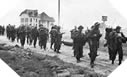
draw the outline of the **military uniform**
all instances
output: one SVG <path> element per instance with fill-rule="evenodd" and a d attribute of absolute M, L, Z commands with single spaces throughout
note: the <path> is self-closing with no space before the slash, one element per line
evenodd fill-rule
<path fill-rule="evenodd" d="M 74 53 L 76 54 L 74 54 L 77 60 L 77 62 L 79 62 L 81 57 L 83 56 L 83 45 L 84 45 L 86 41 L 85 40 L 85 35 L 81 32 L 83 28 L 82 26 L 79 26 L 78 30 L 79 28 L 79 30 L 73 39 L 74 39 Z"/>
<path fill-rule="evenodd" d="M 33 44 L 35 48 L 36 46 L 37 39 L 39 35 L 38 32 L 37 27 L 36 27 L 32 29 L 31 32 L 31 36 L 33 41 L 35 42 Z"/>
<path fill-rule="evenodd" d="M 26 35 L 26 31 L 25 26 L 21 26 L 20 25 L 19 30 L 18 34 L 19 32 L 19 36 L 20 42 L 22 47 L 24 47 Z"/>
<path fill-rule="evenodd" d="M 60 32 L 60 28 L 61 27 L 57 26 L 57 31 L 55 35 L 55 39 L 54 50 L 55 52 L 60 53 L 59 50 L 60 50 L 62 41 L 61 42 L 62 36 L 63 33 Z"/>
<path fill-rule="evenodd" d="M 38 31 L 39 33 L 39 38 L 38 36 L 39 41 L 39 45 L 41 48 L 41 50 L 43 45 L 44 49 L 46 49 L 46 46 L 48 38 L 48 30 L 42 26 L 41 26 Z"/>
<path fill-rule="evenodd" d="M 116 57 L 116 56 L 118 52 L 119 58 L 119 66 L 122 62 L 123 58 L 123 54 L 122 43 L 125 43 L 126 42 L 126 38 L 122 32 L 120 32 L 121 27 L 119 26 L 116 27 L 115 37 L 115 41 L 116 47 L 114 48 L 116 48 L 114 52 L 111 54 L 113 54 L 112 59 L 113 60 L 112 64 L 114 64 L 114 61 Z M 118 30 L 120 31 L 117 31 Z"/>
<path fill-rule="evenodd" d="M 92 28 L 92 29 L 87 35 L 88 42 L 90 49 L 89 58 L 90 56 L 91 62 L 90 62 L 92 69 L 94 66 L 94 62 L 96 58 L 98 55 L 97 56 L 97 51 L 99 47 L 99 40 L 102 35 L 101 33 L 100 35 L 100 30 L 99 29 L 100 23 L 96 22 Z"/>
<path fill-rule="evenodd" d="M 52 49 L 52 45 L 55 44 L 55 37 L 57 33 L 57 29 L 53 26 L 50 32 L 51 42 L 50 48 Z"/>

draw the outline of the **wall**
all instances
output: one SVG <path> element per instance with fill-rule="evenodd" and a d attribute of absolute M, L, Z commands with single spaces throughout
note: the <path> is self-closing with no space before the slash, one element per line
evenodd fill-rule
<path fill-rule="evenodd" d="M 38 28 L 39 24 L 39 20 L 41 20 L 37 17 L 30 17 L 26 14 L 22 14 L 20 17 L 20 24 L 22 25 L 26 25 L 37 26 Z M 24 22 L 21 22 L 21 19 L 24 18 Z M 28 21 L 26 23 L 25 21 L 27 17 L 28 19 Z M 36 20 L 37 18 L 37 22 Z M 31 20 L 32 20 L 32 21 L 31 22 Z"/>

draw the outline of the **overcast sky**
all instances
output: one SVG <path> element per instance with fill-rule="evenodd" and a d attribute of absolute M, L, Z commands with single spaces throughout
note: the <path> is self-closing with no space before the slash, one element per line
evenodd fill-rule
<path fill-rule="evenodd" d="M 125 18 L 123 16 L 125 15 L 121 15 L 119 11 L 114 8 L 114 7 L 118 8 L 113 4 L 114 6 L 107 0 L 61 0 L 61 24 L 64 28 L 65 29 L 69 29 L 73 28 L 73 26 L 77 25 L 75 26 L 83 25 L 85 27 L 89 27 L 97 21 L 101 22 L 101 16 L 105 15 L 108 16 L 108 22 L 106 22 L 106 24 L 111 26 L 115 26 L 119 25 L 125 28 L 126 28 L 127 22 Z M 40 12 L 38 13 L 45 12 L 49 15 L 49 16 L 54 17 L 56 21 L 55 23 L 57 24 L 57 20 L 58 0 L 1 0 L 0 7 L 1 12 L 0 13 L 0 24 L 6 24 L 4 25 L 11 23 L 9 24 L 14 24 L 18 25 L 20 24 L 19 19 L 19 15 L 23 10 L 28 9 L 36 9 Z M 121 0 L 117 0 L 119 1 Z"/>

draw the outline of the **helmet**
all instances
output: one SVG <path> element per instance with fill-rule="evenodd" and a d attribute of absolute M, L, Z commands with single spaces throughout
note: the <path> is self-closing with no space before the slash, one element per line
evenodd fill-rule
<path fill-rule="evenodd" d="M 116 29 L 121 29 L 121 27 L 119 26 L 117 26 Z"/>
<path fill-rule="evenodd" d="M 98 26 L 100 26 L 100 24 L 101 23 L 97 22 L 93 25 Z"/>
<path fill-rule="evenodd" d="M 81 24 L 78 28 L 79 29 L 83 29 L 84 28 Z"/>

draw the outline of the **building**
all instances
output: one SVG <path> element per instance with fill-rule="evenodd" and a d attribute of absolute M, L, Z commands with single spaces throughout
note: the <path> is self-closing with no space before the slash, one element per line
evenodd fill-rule
<path fill-rule="evenodd" d="M 29 10 L 27 9 L 23 11 L 20 15 L 20 21 L 21 25 L 24 25 L 29 26 L 27 25 L 34 26 L 39 26 L 39 21 L 40 19 L 38 15 L 38 11 L 36 10 Z"/>
<path fill-rule="evenodd" d="M 55 22 L 54 18 L 50 17 L 45 13 L 43 12 L 40 14 L 38 14 L 38 10 L 33 10 L 28 9 L 24 10 L 22 13 L 21 11 L 20 18 L 20 24 L 23 25 L 30 26 L 34 26 L 39 27 L 39 24 L 41 24 L 45 26 L 45 27 L 49 29 L 52 25 L 53 23 L 54 22 Z"/>
<path fill-rule="evenodd" d="M 43 12 L 39 15 L 40 19 L 39 24 L 41 24 L 49 29 L 50 29 L 53 23 L 54 22 L 55 22 L 54 18 L 50 17 L 44 12 Z"/>

